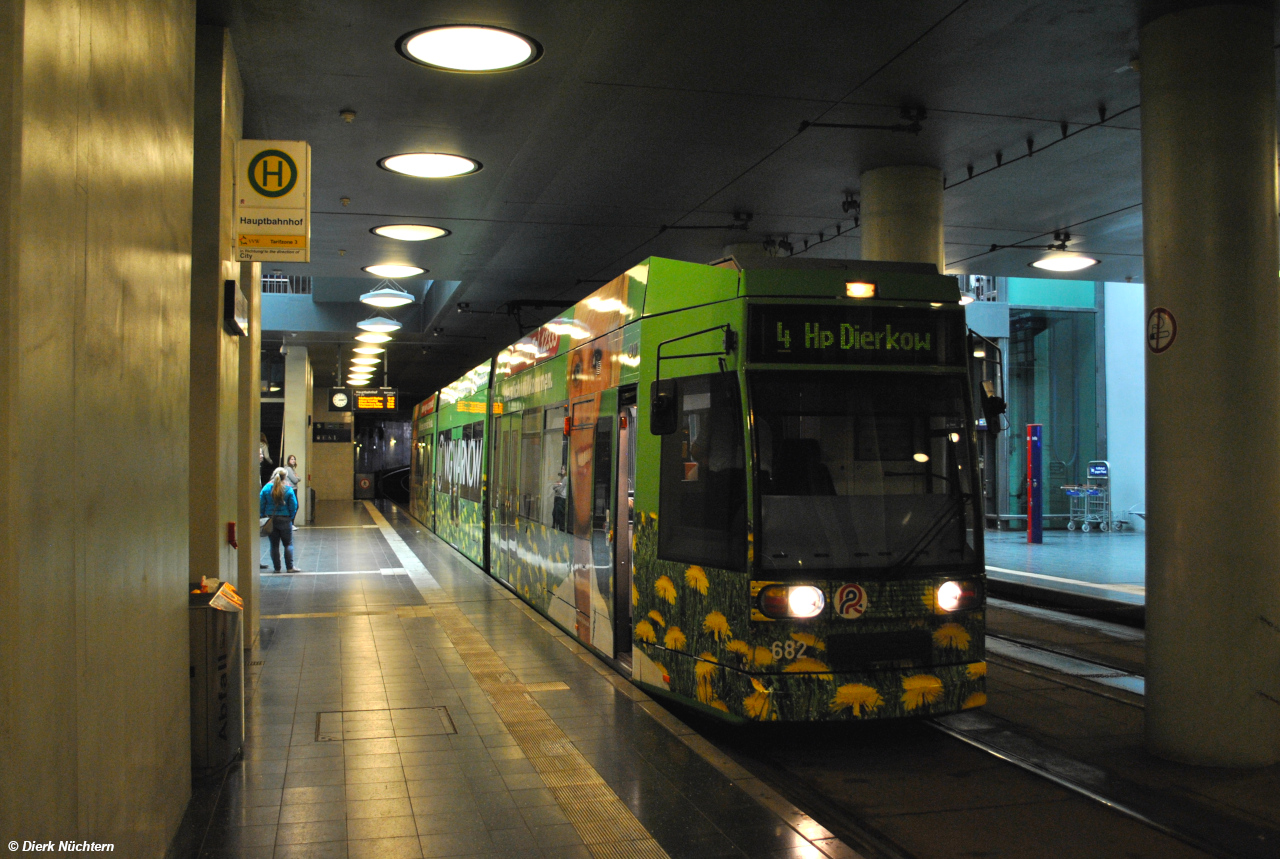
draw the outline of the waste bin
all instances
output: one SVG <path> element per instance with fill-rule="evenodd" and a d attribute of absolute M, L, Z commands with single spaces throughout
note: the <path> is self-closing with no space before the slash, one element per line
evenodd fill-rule
<path fill-rule="evenodd" d="M 217 609 L 209 604 L 214 593 L 190 593 L 189 597 L 191 734 L 192 768 L 196 775 L 219 770 L 237 758 L 243 745 L 243 657 L 241 612 Z"/>

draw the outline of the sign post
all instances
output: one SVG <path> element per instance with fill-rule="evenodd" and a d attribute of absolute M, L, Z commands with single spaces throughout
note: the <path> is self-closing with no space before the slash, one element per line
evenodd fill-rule
<path fill-rule="evenodd" d="M 1027 543 L 1043 544 L 1043 490 L 1042 467 L 1042 434 L 1043 426 L 1039 424 L 1028 424 L 1026 428 L 1027 443 Z"/>
<path fill-rule="evenodd" d="M 234 230 L 236 260 L 243 261 L 309 262 L 310 242 L 311 158 L 310 145 L 304 141 L 278 141 L 242 140 L 238 143 L 235 191 L 236 207 Z"/>

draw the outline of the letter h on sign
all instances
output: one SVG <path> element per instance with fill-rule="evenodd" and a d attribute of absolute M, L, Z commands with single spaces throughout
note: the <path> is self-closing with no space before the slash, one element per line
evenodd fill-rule
<path fill-rule="evenodd" d="M 283 187 L 284 183 L 284 160 L 279 158 L 274 159 L 276 166 L 274 170 L 270 169 L 271 158 L 264 158 L 262 162 L 263 175 L 262 180 L 263 187 L 267 187 L 267 181 L 268 177 L 274 175 L 276 178 L 276 183 L 277 187 Z"/>

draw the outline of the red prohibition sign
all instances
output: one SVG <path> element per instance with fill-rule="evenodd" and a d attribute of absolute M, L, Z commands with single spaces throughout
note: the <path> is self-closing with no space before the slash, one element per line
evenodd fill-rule
<path fill-rule="evenodd" d="M 1146 338 L 1149 350 L 1154 354 L 1160 354 L 1168 350 L 1173 344 L 1177 335 L 1177 325 L 1176 320 L 1171 311 L 1163 307 L 1155 307 L 1150 312 L 1147 319 Z"/>

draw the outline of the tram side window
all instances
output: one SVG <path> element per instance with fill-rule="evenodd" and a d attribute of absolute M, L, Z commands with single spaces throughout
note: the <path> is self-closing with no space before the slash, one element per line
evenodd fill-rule
<path fill-rule="evenodd" d="M 568 463 L 569 437 L 564 431 L 564 423 L 567 412 L 566 406 L 546 408 L 542 447 L 542 502 L 544 511 L 549 511 L 549 518 L 544 518 L 543 522 L 560 531 L 567 531 L 569 522 Z"/>
<path fill-rule="evenodd" d="M 666 560 L 739 570 L 745 567 L 746 512 L 745 463 L 739 389 L 736 374 L 722 373 L 676 379 L 677 432 L 662 437 L 658 557 Z"/>
<path fill-rule="evenodd" d="M 461 447 L 455 453 L 459 458 L 457 465 L 458 481 L 460 485 L 459 496 L 470 501 L 481 502 L 482 498 L 481 474 L 483 469 L 482 460 L 484 448 L 484 421 L 477 421 L 463 427 Z"/>
<path fill-rule="evenodd" d="M 543 408 L 533 407 L 526 410 L 521 416 L 520 459 L 518 489 L 519 501 L 518 516 L 535 522 L 546 523 L 540 488 L 543 452 Z"/>
<path fill-rule="evenodd" d="M 451 471 L 449 465 L 449 455 L 454 443 L 453 439 L 454 429 L 442 430 L 438 437 L 438 461 L 435 475 L 436 491 L 443 494 L 448 494 L 452 491 Z"/>

